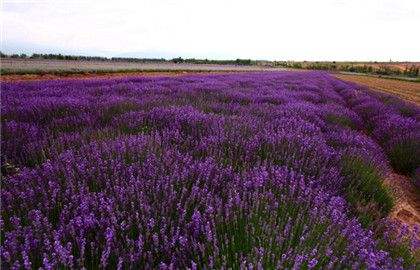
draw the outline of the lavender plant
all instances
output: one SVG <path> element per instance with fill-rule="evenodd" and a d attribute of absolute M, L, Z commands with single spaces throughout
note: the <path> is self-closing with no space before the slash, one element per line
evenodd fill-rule
<path fill-rule="evenodd" d="M 106 268 L 217 269 L 223 268 L 314 269 L 414 269 L 414 259 L 394 250 L 398 243 L 383 240 L 384 233 L 373 233 L 374 226 L 386 217 L 393 204 L 392 197 L 382 183 L 382 178 L 394 168 L 407 172 L 419 167 L 418 160 L 398 158 L 409 152 L 417 156 L 419 129 L 419 109 L 396 100 L 392 102 L 321 73 L 268 72 L 216 75 L 200 75 L 171 78 L 136 78 L 74 81 L 51 81 L 2 84 L 1 155 L 2 168 L 1 211 L 1 265 L 6 269 Z M 405 132 L 395 132 L 395 127 Z"/>

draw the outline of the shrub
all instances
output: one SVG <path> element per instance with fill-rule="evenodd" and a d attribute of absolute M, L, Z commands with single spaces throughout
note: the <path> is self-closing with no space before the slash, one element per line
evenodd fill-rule
<path fill-rule="evenodd" d="M 345 156 L 342 162 L 342 172 L 347 182 L 345 189 L 346 197 L 349 203 L 352 207 L 353 212 L 359 217 L 362 224 L 367 226 L 379 218 L 386 216 L 391 210 L 394 204 L 393 198 L 390 192 L 383 182 L 375 167 L 367 163 L 359 157 Z"/>
<path fill-rule="evenodd" d="M 374 232 L 378 241 L 378 246 L 382 249 L 388 252 L 392 258 L 396 259 L 401 258 L 403 262 L 404 269 L 411 269 L 411 266 L 416 264 L 416 256 L 420 255 L 419 243 L 420 239 L 418 238 L 415 227 L 413 231 L 408 227 L 399 223 L 389 220 L 382 220 L 377 225 Z"/>
<path fill-rule="evenodd" d="M 389 147 L 388 154 L 391 164 L 397 171 L 403 174 L 410 174 L 414 173 L 415 169 L 420 166 L 420 141 L 415 137 L 405 137 L 407 138 L 400 139 L 395 142 Z"/>
<path fill-rule="evenodd" d="M 420 167 L 418 167 L 415 171 L 415 172 L 412 179 L 413 179 L 413 182 L 415 186 L 416 187 L 418 192 L 420 193 Z"/>
<path fill-rule="evenodd" d="M 1 181 L 1 267 L 5 269 L 33 268 L 176 269 L 264 268 L 297 269 L 401 269 L 401 256 L 407 265 L 412 264 L 407 252 L 395 244 L 394 259 L 377 244 L 383 235 L 376 236 L 371 232 L 392 207 L 392 198 L 379 177 L 389 165 L 377 143 L 387 151 L 397 137 L 415 138 L 418 117 L 403 118 L 390 105 L 375 101 L 375 97 L 342 83 L 323 73 L 311 72 L 266 72 L 200 76 L 50 81 L 2 84 L 1 99 L 2 128 L 1 147 L 2 172 L 7 174 Z M 374 137 L 370 139 L 363 130 L 367 123 L 372 125 Z M 357 129 L 347 129 L 348 120 L 341 120 L 341 115 L 356 123 Z M 340 116 L 329 119 L 339 124 L 329 124 L 324 117 L 329 113 Z"/>
<path fill-rule="evenodd" d="M 328 114 L 327 116 L 326 114 L 325 120 L 330 123 L 333 124 L 339 125 L 343 127 L 347 127 L 353 129 L 357 128 L 356 127 L 352 120 L 349 118 L 345 116 L 342 116 L 334 114 Z"/>

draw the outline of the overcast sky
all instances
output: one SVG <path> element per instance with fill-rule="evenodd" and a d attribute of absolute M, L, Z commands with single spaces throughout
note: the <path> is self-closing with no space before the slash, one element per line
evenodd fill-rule
<path fill-rule="evenodd" d="M 99 1 L 89 0 L 3 0 L 1 9 L 2 35 L 2 51 L 7 53 L 16 52 L 66 53 L 111 56 L 172 57 L 178 56 L 217 59 L 245 58 L 279 60 L 403 60 L 420 61 L 420 0 L 260 0 L 256 1 L 236 0 L 132 0 L 103 0 Z"/>

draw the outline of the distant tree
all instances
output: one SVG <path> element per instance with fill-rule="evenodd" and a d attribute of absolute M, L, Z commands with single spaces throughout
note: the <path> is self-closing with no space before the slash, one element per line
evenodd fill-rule
<path fill-rule="evenodd" d="M 174 57 L 171 61 L 175 63 L 183 63 L 184 62 L 183 58 L 179 57 L 175 58 Z"/>
<path fill-rule="evenodd" d="M 239 65 L 251 65 L 251 60 L 249 59 L 236 59 L 235 63 Z"/>
<path fill-rule="evenodd" d="M 301 69 L 302 68 L 302 64 L 299 62 L 294 62 L 292 65 L 293 68 Z"/>
<path fill-rule="evenodd" d="M 415 65 L 411 65 L 410 67 L 406 66 L 404 71 L 403 74 L 410 77 L 418 77 L 419 75 L 419 67 Z"/>

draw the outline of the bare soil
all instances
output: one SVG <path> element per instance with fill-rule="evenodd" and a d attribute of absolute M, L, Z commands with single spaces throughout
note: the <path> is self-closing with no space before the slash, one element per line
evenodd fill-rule
<path fill-rule="evenodd" d="M 420 193 L 413 184 L 410 179 L 405 176 L 394 173 L 391 173 L 385 180 L 385 184 L 393 191 L 395 199 L 395 206 L 390 215 L 391 218 L 397 221 L 407 225 L 412 228 L 416 225 L 420 226 Z M 420 239 L 420 232 L 418 236 Z"/>
<path fill-rule="evenodd" d="M 369 76 L 357 75 L 339 74 L 335 74 L 335 76 L 343 80 L 349 81 L 364 85 L 369 87 L 374 90 L 391 94 L 398 96 L 403 99 L 420 105 L 420 82 L 413 82 L 381 78 Z"/>

